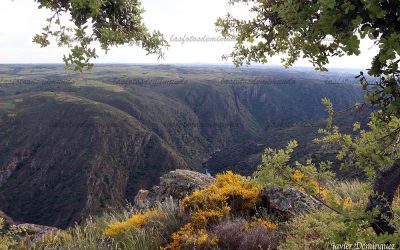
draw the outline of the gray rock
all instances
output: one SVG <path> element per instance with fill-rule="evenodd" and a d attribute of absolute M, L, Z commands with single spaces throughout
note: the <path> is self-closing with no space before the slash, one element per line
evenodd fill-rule
<path fill-rule="evenodd" d="M 146 209 L 155 205 L 157 201 L 157 192 L 159 188 L 158 186 L 154 186 L 151 190 L 146 190 L 142 189 L 138 191 L 138 192 L 134 199 L 134 208 L 139 209 Z"/>
<path fill-rule="evenodd" d="M 184 170 L 178 169 L 179 170 L 172 171 L 160 177 L 160 182 L 159 186 L 155 186 L 150 190 L 140 190 L 135 197 L 134 201 L 134 205 L 136 208 L 143 209 L 154 206 L 158 202 L 163 202 L 170 199 L 177 201 L 182 199 L 186 196 L 189 195 L 195 191 L 206 188 L 215 181 L 215 178 L 208 175 L 193 171 L 188 170 Z"/>
<path fill-rule="evenodd" d="M 260 193 L 261 202 L 263 207 L 267 208 L 270 212 L 274 213 L 284 218 L 289 219 L 295 216 L 310 212 L 318 208 L 322 205 L 319 201 L 303 192 L 297 189 L 289 188 L 285 190 L 281 188 L 275 187 L 270 187 L 263 189 Z"/>
<path fill-rule="evenodd" d="M 53 235 L 61 231 L 60 229 L 53 227 L 46 226 L 33 224 L 23 223 L 25 224 L 18 224 L 18 227 L 23 228 L 25 231 L 30 237 L 29 236 L 30 243 L 35 243 L 41 240 L 45 237 L 48 236 Z"/>
<path fill-rule="evenodd" d="M 160 183 L 158 193 L 158 197 L 162 199 L 160 200 L 171 197 L 176 200 L 179 200 L 192 193 L 198 190 L 207 188 L 211 183 L 215 182 L 215 178 L 201 173 L 187 170 L 176 170 L 168 173 L 164 175 L 160 178 Z"/>

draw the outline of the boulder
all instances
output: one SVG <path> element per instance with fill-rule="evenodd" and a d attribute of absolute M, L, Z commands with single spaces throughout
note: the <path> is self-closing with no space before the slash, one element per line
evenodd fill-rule
<path fill-rule="evenodd" d="M 195 191 L 207 188 L 211 184 L 216 181 L 212 176 L 193 171 L 188 170 L 184 170 L 178 169 L 179 170 L 172 171 L 160 177 L 160 182 L 159 186 L 155 186 L 150 190 L 140 190 L 135 197 L 134 201 L 134 205 L 136 208 L 143 209 L 154 206 L 158 202 L 163 202 L 170 199 L 177 201 L 182 199 L 186 196 L 189 195 Z"/>
<path fill-rule="evenodd" d="M 195 191 L 207 188 L 211 184 L 216 181 L 215 178 L 205 174 L 188 170 L 176 170 L 168 173 L 164 175 L 160 178 L 160 183 L 158 191 L 158 197 L 162 199 L 160 200 L 171 197 L 175 200 L 179 200 L 192 193 Z"/>
<path fill-rule="evenodd" d="M 260 193 L 261 202 L 263 207 L 267 208 L 269 212 L 275 213 L 279 216 L 284 218 L 289 219 L 295 216 L 310 212 L 314 210 L 322 205 L 319 201 L 302 191 L 292 188 L 283 189 L 278 187 L 268 187 L 263 189 Z"/>
<path fill-rule="evenodd" d="M 48 236 L 53 235 L 61 231 L 60 229 L 53 227 L 46 226 L 33 224 L 24 223 L 22 224 L 18 224 L 18 227 L 23 229 L 30 237 L 29 236 L 30 243 L 35 243 L 41 240 L 45 237 Z"/>
<path fill-rule="evenodd" d="M 139 190 L 137 194 L 134 199 L 134 208 L 141 209 L 146 209 L 155 205 L 157 201 L 157 192 L 159 188 L 158 186 L 154 186 L 151 190 L 145 190 L 143 189 Z"/>
<path fill-rule="evenodd" d="M 55 234 L 60 231 L 60 229 L 53 227 L 46 226 L 26 223 L 22 223 L 20 224 L 16 223 L 8 216 L 2 211 L 0 209 L 0 217 L 4 219 L 4 224 L 6 228 L 8 228 L 12 226 L 14 226 L 21 229 L 22 231 L 21 235 L 16 235 L 16 237 L 23 237 L 30 236 L 24 239 L 27 241 L 25 242 L 27 250 L 28 249 L 30 249 L 32 245 L 33 244 L 39 241 L 44 237 Z"/>

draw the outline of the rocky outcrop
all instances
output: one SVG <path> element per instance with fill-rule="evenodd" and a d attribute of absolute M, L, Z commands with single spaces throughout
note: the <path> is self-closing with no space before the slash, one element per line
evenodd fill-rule
<path fill-rule="evenodd" d="M 55 234 L 60 231 L 60 229 L 53 227 L 46 226 L 26 223 L 20 223 L 22 224 L 15 223 L 11 217 L 7 216 L 4 212 L 0 210 L 0 218 L 3 218 L 5 227 L 8 228 L 12 226 L 13 226 L 17 227 L 21 229 L 23 233 L 16 237 L 22 237 L 29 236 L 26 240 L 27 247 L 30 248 L 31 244 L 33 244 L 39 241 L 45 237 L 49 235 L 51 235 Z"/>
<path fill-rule="evenodd" d="M 134 205 L 136 208 L 143 209 L 154 206 L 158 202 L 163 202 L 169 199 L 179 200 L 192 193 L 195 191 L 206 188 L 216 180 L 212 176 L 188 170 L 177 169 L 179 170 L 172 171 L 160 177 L 160 182 L 159 186 L 155 186 L 150 190 L 140 190 L 136 196 L 134 200 Z"/>
<path fill-rule="evenodd" d="M 160 203 L 172 200 L 178 201 L 198 190 L 205 189 L 216 180 L 211 176 L 194 171 L 177 169 L 179 170 L 172 171 L 160 177 L 160 182 L 159 186 L 155 186 L 149 190 L 140 190 L 135 197 L 134 202 L 134 208 L 139 210 L 146 209 L 153 207 Z M 260 193 L 260 206 L 266 208 L 268 211 L 286 219 L 290 219 L 294 216 L 310 212 L 321 206 L 320 202 L 314 198 L 299 190 L 292 188 L 283 189 L 278 187 L 269 187 L 263 189 Z"/>
<path fill-rule="evenodd" d="M 61 231 L 60 229 L 53 227 L 46 226 L 33 224 L 20 224 L 17 226 L 21 228 L 30 236 L 29 239 L 30 243 L 35 243 L 41 240 L 45 237 L 48 236 L 53 235 Z"/>
<path fill-rule="evenodd" d="M 134 207 L 138 209 L 145 209 L 154 206 L 157 202 L 157 192 L 159 188 L 158 186 L 154 186 L 151 190 L 145 190 L 143 189 L 139 190 L 137 194 L 134 199 Z"/>
<path fill-rule="evenodd" d="M 214 182 L 215 182 L 215 178 L 211 176 L 197 172 L 192 171 L 188 170 L 183 170 L 179 169 L 179 170 L 172 171 L 160 177 L 160 183 L 159 188 L 157 191 L 159 198 L 167 198 L 171 197 L 177 200 L 181 199 L 197 190 L 204 189 Z"/>
<path fill-rule="evenodd" d="M 303 192 L 299 190 L 291 188 L 284 189 L 277 187 L 270 187 L 263 189 L 260 193 L 261 202 L 262 206 L 268 209 L 268 211 L 276 214 L 284 218 L 289 219 L 294 216 L 299 215 L 310 212 L 322 205 L 319 201 Z"/>

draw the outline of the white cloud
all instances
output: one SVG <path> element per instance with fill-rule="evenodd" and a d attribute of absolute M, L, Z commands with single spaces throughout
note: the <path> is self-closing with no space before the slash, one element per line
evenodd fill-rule
<path fill-rule="evenodd" d="M 68 51 L 53 45 L 43 49 L 32 43 L 32 37 L 41 30 L 46 20 L 50 15 L 50 11 L 37 9 L 38 4 L 33 0 L 2 0 L 0 4 L 0 63 L 62 63 L 62 55 Z M 174 35 L 179 37 L 183 35 L 201 37 L 206 35 L 211 38 L 217 36 L 214 24 L 217 18 L 225 15 L 228 11 L 244 18 L 249 15 L 245 6 L 235 7 L 228 5 L 228 0 L 143 0 L 143 5 L 146 10 L 144 17 L 145 22 L 150 28 L 162 31 L 168 40 Z M 166 52 L 164 60 L 157 60 L 156 56 L 147 56 L 140 48 L 124 46 L 112 49 L 107 55 L 100 53 L 100 58 L 95 62 L 104 63 L 227 63 L 221 60 L 221 56 L 230 52 L 234 46 L 232 42 L 200 42 L 196 43 L 171 43 L 171 47 Z M 367 49 L 372 45 L 371 41 L 363 41 L 361 46 L 363 53 L 360 57 L 353 56 L 349 57 L 335 58 L 331 60 L 330 67 L 354 67 L 367 68 L 372 58 L 376 53 L 376 49 Z M 273 64 L 280 64 L 279 56 L 269 60 Z M 307 61 L 301 60 L 295 65 L 310 66 Z"/>

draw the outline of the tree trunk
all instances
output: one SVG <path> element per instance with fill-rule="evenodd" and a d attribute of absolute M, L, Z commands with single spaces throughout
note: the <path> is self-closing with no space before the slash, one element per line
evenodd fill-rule
<path fill-rule="evenodd" d="M 379 206 L 379 213 L 374 219 L 371 226 L 378 235 L 386 233 L 392 234 L 396 232 L 396 229 L 390 225 L 390 222 L 393 218 L 393 214 L 391 208 L 395 193 L 400 185 L 400 159 L 397 159 L 393 165 L 390 168 L 383 172 L 379 173 L 376 177 L 374 185 L 374 194 L 369 197 L 369 201 L 367 205 L 366 210 L 368 212 Z"/>

